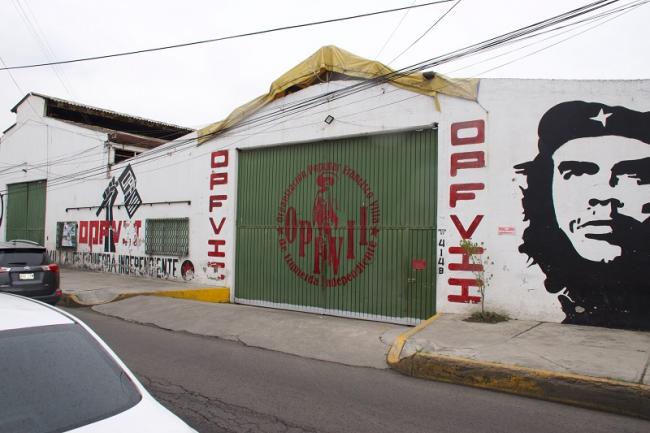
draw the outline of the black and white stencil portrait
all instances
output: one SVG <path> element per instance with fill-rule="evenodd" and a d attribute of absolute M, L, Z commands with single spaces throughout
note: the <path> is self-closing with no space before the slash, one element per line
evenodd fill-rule
<path fill-rule="evenodd" d="M 650 330 L 650 112 L 640 112 L 623 107 L 591 102 L 571 101 L 552 106 L 541 118 L 538 129 L 538 153 L 533 160 L 515 166 L 516 171 L 526 177 L 527 187 L 523 189 L 522 205 L 525 219 L 529 224 L 525 230 L 519 251 L 529 256 L 531 266 L 539 266 L 545 275 L 545 289 L 558 295 L 559 305 L 566 316 L 563 323 L 580 324 Z"/>

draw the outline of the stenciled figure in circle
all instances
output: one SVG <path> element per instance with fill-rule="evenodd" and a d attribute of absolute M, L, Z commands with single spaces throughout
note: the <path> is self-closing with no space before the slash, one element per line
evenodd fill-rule
<path fill-rule="evenodd" d="M 336 240 L 334 236 L 333 229 L 338 229 L 338 216 L 336 212 L 336 204 L 334 199 L 332 190 L 336 180 L 335 174 L 326 172 L 316 177 L 317 188 L 318 187 L 312 211 L 314 226 L 318 228 L 318 236 L 316 240 L 316 248 L 321 252 L 315 256 L 317 261 L 324 257 L 336 276 L 338 273 L 339 263 L 337 259 L 336 248 Z M 315 268 L 320 272 L 320 263 L 315 263 Z"/>
<path fill-rule="evenodd" d="M 650 112 L 639 112 L 623 107 L 577 101 L 559 103 L 546 112 L 539 122 L 538 155 L 531 161 L 515 166 L 518 172 L 527 176 L 527 188 L 523 190 L 522 202 L 525 218 L 529 223 L 519 250 L 527 255 L 546 274 L 545 287 L 549 292 L 556 293 L 566 317 L 563 323 L 579 324 L 650 330 Z"/>

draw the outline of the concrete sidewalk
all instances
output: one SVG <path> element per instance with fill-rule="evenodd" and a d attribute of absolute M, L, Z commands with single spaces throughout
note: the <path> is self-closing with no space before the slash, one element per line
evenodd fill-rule
<path fill-rule="evenodd" d="M 107 273 L 84 271 L 66 267 L 61 269 L 61 278 L 60 287 L 62 291 L 62 304 L 69 306 L 90 306 L 107 303 L 134 296 L 147 294 L 187 299 L 192 299 L 210 302 L 229 302 L 230 297 L 229 289 L 222 287 L 160 279 L 137 277 Z"/>
<path fill-rule="evenodd" d="M 442 314 L 433 317 L 399 337 L 389 353 L 388 361 L 392 368 L 411 376 L 461 384 L 490 389 L 650 419 L 650 333 L 594 327 L 516 320 L 494 324 L 466 322 L 462 315 Z"/>
<path fill-rule="evenodd" d="M 650 419 L 650 333 L 602 328 L 516 320 L 495 324 L 465 322 L 463 315 L 439 314 L 414 328 L 398 325 L 239 305 L 188 300 L 194 294 L 219 290 L 195 285 L 64 269 L 62 277 L 62 288 L 68 299 L 76 298 L 76 305 L 95 305 L 93 309 L 101 313 L 134 322 L 153 325 L 166 329 L 237 341 L 247 345 L 346 365 L 377 368 L 392 368 L 411 376 L 479 387 Z M 137 296 L 148 293 L 176 295 L 179 299 L 157 296 Z"/>
<path fill-rule="evenodd" d="M 354 366 L 387 369 L 386 357 L 392 343 L 397 336 L 411 328 L 405 326 L 304 313 L 233 304 L 221 304 L 148 296 L 140 296 L 93 307 L 96 312 L 138 323 L 154 325 L 164 329 L 220 338 L 239 342 L 248 346 L 272 350 L 304 357 Z"/>

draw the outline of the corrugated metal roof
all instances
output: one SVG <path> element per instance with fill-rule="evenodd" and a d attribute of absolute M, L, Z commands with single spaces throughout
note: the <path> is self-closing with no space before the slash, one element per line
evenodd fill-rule
<path fill-rule="evenodd" d="M 157 121 L 114 111 L 100 108 L 75 102 L 34 92 L 29 92 L 10 110 L 15 113 L 17 109 L 29 96 L 34 96 L 42 98 L 48 102 L 55 104 L 59 107 L 64 108 L 70 111 L 82 113 L 90 113 L 116 120 L 127 121 L 131 123 L 138 124 L 151 128 L 159 127 L 159 129 L 172 129 L 183 135 L 187 134 L 194 131 L 194 129 L 180 126 L 164 122 Z"/>

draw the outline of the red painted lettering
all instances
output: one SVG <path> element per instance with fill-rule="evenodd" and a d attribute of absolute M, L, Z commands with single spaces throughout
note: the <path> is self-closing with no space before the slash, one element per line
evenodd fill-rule
<path fill-rule="evenodd" d="M 475 279 L 449 278 L 448 283 L 453 286 L 460 286 L 461 290 L 461 295 L 448 295 L 448 301 L 456 303 L 476 303 L 480 302 L 481 298 L 480 296 L 469 296 L 469 287 L 478 287 L 478 281 Z"/>
<path fill-rule="evenodd" d="M 100 221 L 90 221 L 89 224 L 89 234 L 88 241 L 89 245 L 92 244 L 99 244 L 99 229 Z"/>
<path fill-rule="evenodd" d="M 460 254 L 462 257 L 462 263 L 449 263 L 448 268 L 451 270 L 463 271 L 478 272 L 483 271 L 483 265 L 480 263 L 470 263 L 470 256 L 468 251 L 461 247 L 449 247 L 449 254 Z M 484 249 L 480 247 L 472 249 L 471 253 L 478 255 L 483 254 Z"/>
<path fill-rule="evenodd" d="M 348 220 L 347 225 L 348 238 L 347 241 L 347 251 L 346 258 L 350 260 L 355 258 L 354 232 L 355 222 L 354 220 Z"/>
<path fill-rule="evenodd" d="M 332 266 L 332 270 L 335 276 L 338 274 L 340 265 L 340 254 L 343 242 L 343 237 L 324 236 L 318 236 L 315 243 L 314 260 L 314 274 L 321 274 L 320 264 L 325 261 Z"/>
<path fill-rule="evenodd" d="M 225 246 L 226 242 L 225 240 L 210 239 L 209 241 L 208 239 L 208 244 L 212 246 L 213 250 L 208 252 L 208 256 L 211 257 L 225 257 L 225 252 L 221 251 L 220 252 L 220 247 Z"/>
<path fill-rule="evenodd" d="M 216 151 L 211 153 L 211 168 L 215 168 L 226 167 L 228 166 L 228 161 L 229 157 L 228 154 L 228 150 L 222 150 Z"/>
<path fill-rule="evenodd" d="M 480 144 L 484 142 L 485 138 L 485 123 L 483 119 L 463 122 L 457 122 L 451 125 L 451 141 L 452 145 L 457 145 Z M 472 129 L 476 129 L 476 134 L 469 136 L 461 136 L 460 131 L 467 132 Z"/>
<path fill-rule="evenodd" d="M 218 257 L 222 259 L 221 261 L 214 261 L 208 260 L 208 267 L 214 268 L 215 274 L 220 269 L 225 268 L 226 264 L 223 259 L 226 255 L 225 250 L 226 241 L 222 239 L 209 239 L 208 243 L 210 247 L 208 253 L 208 257 Z M 210 153 L 210 165 L 211 169 L 227 168 L 229 164 L 229 150 L 218 150 Z M 228 185 L 228 175 L 227 171 L 220 171 L 222 172 L 210 173 L 209 186 L 210 191 L 218 190 L 220 186 Z M 209 213 L 215 209 L 223 207 L 228 198 L 227 194 L 211 194 L 209 197 Z M 209 216 L 209 221 L 214 235 L 220 235 L 226 222 L 226 217 Z M 222 273 L 214 277 L 223 281 L 226 277 Z"/>
<path fill-rule="evenodd" d="M 226 185 L 228 182 L 228 173 L 226 172 L 220 172 L 218 173 L 212 173 L 210 176 L 210 190 L 214 189 L 215 186 L 220 185 Z"/>
<path fill-rule="evenodd" d="M 482 215 L 476 215 L 473 220 L 468 229 L 465 229 L 463 225 L 457 216 L 452 214 L 450 217 L 462 239 L 471 239 L 472 236 L 482 220 L 484 216 Z"/>
<path fill-rule="evenodd" d="M 312 240 L 312 226 L 310 222 L 305 220 L 301 220 L 299 224 L 300 224 L 299 242 L 299 256 L 304 258 L 305 254 L 305 248 Z"/>
<path fill-rule="evenodd" d="M 367 207 L 363 205 L 360 209 L 360 234 L 359 245 L 366 246 L 368 242 L 367 241 Z"/>
<path fill-rule="evenodd" d="M 289 207 L 287 210 L 285 221 L 285 236 L 287 240 L 290 244 L 294 242 L 296 238 L 297 230 L 297 216 L 295 208 Z"/>
<path fill-rule="evenodd" d="M 326 249 L 323 243 L 323 236 L 318 236 L 315 241 L 314 258 L 313 269 L 313 273 L 319 275 L 321 272 L 320 265 L 322 260 L 324 260 L 326 256 Z"/>
<path fill-rule="evenodd" d="M 116 222 L 117 221 L 112 221 L 113 241 L 114 245 L 115 244 L 119 243 L 121 230 L 122 225 L 122 221 Z"/>
<path fill-rule="evenodd" d="M 100 221 L 99 232 L 99 243 L 103 243 L 105 237 L 108 236 L 108 229 L 110 225 L 110 222 L 105 220 L 101 220 L 103 221 Z"/>
<path fill-rule="evenodd" d="M 450 173 L 452 177 L 455 177 L 459 169 L 481 168 L 485 166 L 485 156 L 483 151 L 475 151 L 473 152 L 465 152 L 455 153 L 451 155 L 451 166 Z"/>
<path fill-rule="evenodd" d="M 450 207 L 455 208 L 458 201 L 463 200 L 473 200 L 477 196 L 472 192 L 463 192 L 466 191 L 478 191 L 484 189 L 484 183 L 467 183 L 465 184 L 454 184 L 450 185 Z"/>
<path fill-rule="evenodd" d="M 223 206 L 223 202 L 227 199 L 227 195 L 210 195 L 209 200 L 209 210 L 211 213 L 214 208 L 222 207 Z"/>
<path fill-rule="evenodd" d="M 209 216 L 209 220 L 211 224 L 213 231 L 214 234 L 219 235 L 222 229 L 226 219 L 225 217 L 222 217 L 218 226 L 216 224 L 213 218 Z"/>
<path fill-rule="evenodd" d="M 80 221 L 79 224 L 79 241 L 78 239 L 79 244 L 83 244 L 88 242 L 89 232 L 89 222 L 87 221 Z"/>

